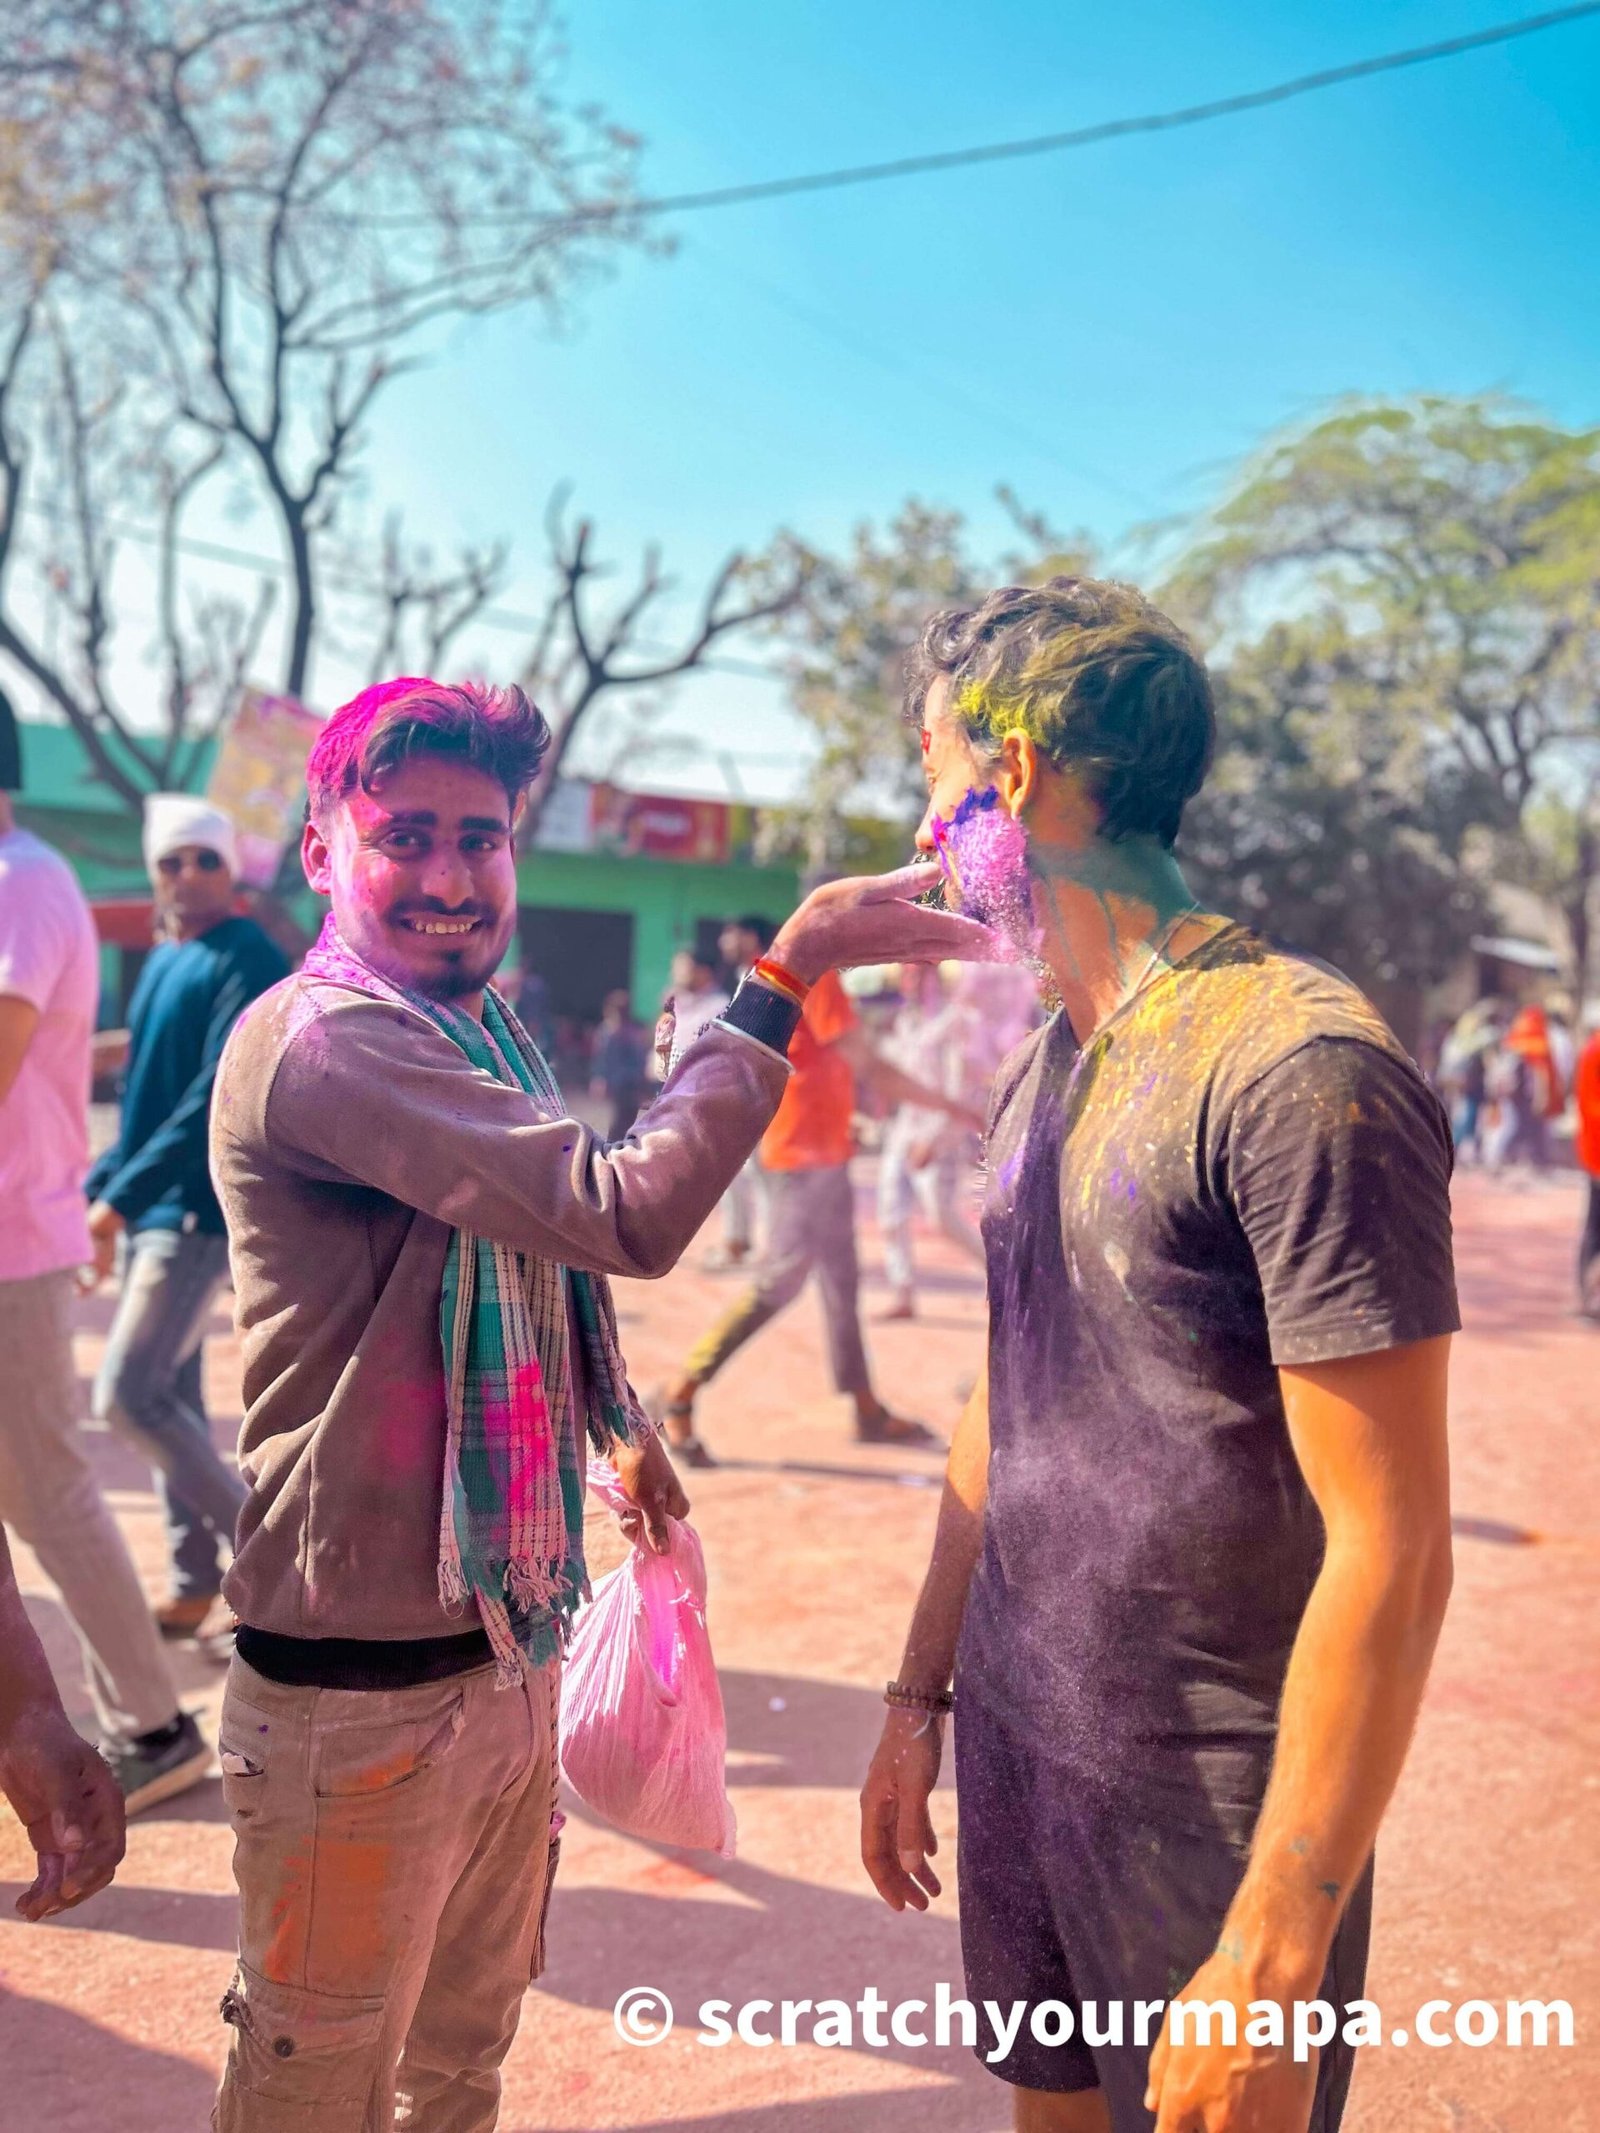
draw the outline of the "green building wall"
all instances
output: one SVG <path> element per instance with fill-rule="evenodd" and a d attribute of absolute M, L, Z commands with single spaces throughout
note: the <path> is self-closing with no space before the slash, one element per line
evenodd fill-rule
<path fill-rule="evenodd" d="M 651 1021 L 668 980 L 672 953 L 693 940 L 697 921 L 748 913 L 780 921 L 793 909 L 800 893 L 794 867 L 761 867 L 742 860 L 713 865 L 596 852 L 574 853 L 534 850 L 518 862 L 519 905 L 625 914 L 633 920 L 632 994 L 636 1013 Z M 17 818 L 65 854 L 90 898 L 143 894 L 147 889 L 138 826 L 114 794 L 87 778 L 82 753 L 68 729 L 25 722 L 23 729 L 24 791 L 17 797 Z M 309 927 L 316 925 L 317 900 L 307 891 L 292 900 L 295 917 Z"/>
<path fill-rule="evenodd" d="M 776 924 L 791 913 L 799 896 L 797 874 L 792 868 L 760 867 L 737 861 L 714 865 L 602 854 L 535 851 L 522 857 L 517 868 L 520 906 L 614 912 L 631 916 L 634 925 L 632 988 L 634 1012 L 651 1022 L 669 978 L 672 953 L 693 941 L 697 921 L 746 914 L 766 916 Z"/>

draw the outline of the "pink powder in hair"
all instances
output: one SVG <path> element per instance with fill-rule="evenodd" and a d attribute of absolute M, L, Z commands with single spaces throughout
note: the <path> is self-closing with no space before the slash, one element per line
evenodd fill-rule
<path fill-rule="evenodd" d="M 358 761 L 368 734 L 381 713 L 391 705 L 411 695 L 425 696 L 438 691 L 442 685 L 427 677 L 403 676 L 369 686 L 333 713 L 313 747 L 307 765 L 307 786 L 313 800 L 343 792 L 350 781 L 351 766 Z M 418 708 L 425 715 L 425 703 Z"/>

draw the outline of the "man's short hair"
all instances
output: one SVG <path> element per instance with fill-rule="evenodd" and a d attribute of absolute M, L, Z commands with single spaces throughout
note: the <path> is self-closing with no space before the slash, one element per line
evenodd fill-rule
<path fill-rule="evenodd" d="M 548 724 L 534 702 L 515 684 L 497 688 L 476 681 L 450 686 L 425 677 L 402 677 L 369 687 L 333 714 L 313 747 L 307 766 L 308 811 L 319 822 L 325 809 L 359 788 L 370 792 L 381 775 L 419 757 L 433 756 L 464 763 L 500 784 L 513 810 L 532 782 L 551 739 Z"/>
<path fill-rule="evenodd" d="M 9 698 L 0 691 L 0 793 L 16 793 L 23 789 L 21 741 L 19 725 Z"/>
<path fill-rule="evenodd" d="M 776 930 L 773 922 L 764 916 L 746 915 L 727 922 L 733 929 L 753 934 L 763 952 L 771 946 Z"/>
<path fill-rule="evenodd" d="M 981 753 L 994 754 L 1009 731 L 1026 733 L 1054 764 L 1080 773 L 1101 814 L 1100 833 L 1110 840 L 1149 834 L 1171 847 L 1186 803 L 1199 789 L 1210 766 L 1215 736 L 1214 702 L 1207 670 L 1184 633 L 1131 585 L 1060 576 L 1038 587 L 1010 586 L 991 592 L 977 609 L 948 609 L 931 616 L 907 664 L 906 715 L 920 724 L 930 686 L 939 675 L 950 677 L 949 710 Z"/>

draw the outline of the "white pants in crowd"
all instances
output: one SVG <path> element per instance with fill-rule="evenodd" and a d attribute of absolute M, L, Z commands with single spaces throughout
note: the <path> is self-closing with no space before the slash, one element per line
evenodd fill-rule
<path fill-rule="evenodd" d="M 915 1283 L 911 1230 L 914 1211 L 920 1208 L 925 1220 L 981 1266 L 985 1255 L 978 1227 L 962 1203 L 971 1171 L 961 1148 L 949 1148 L 917 1168 L 912 1163 L 925 1122 L 901 1112 L 890 1122 L 884 1138 L 878 1185 L 878 1218 L 883 1240 L 886 1274 L 890 1288 L 898 1295 L 911 1296 Z"/>

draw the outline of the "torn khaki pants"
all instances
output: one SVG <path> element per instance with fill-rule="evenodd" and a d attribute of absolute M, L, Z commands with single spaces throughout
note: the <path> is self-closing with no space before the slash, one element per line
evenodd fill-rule
<path fill-rule="evenodd" d="M 524 1991 L 542 1967 L 544 1915 L 554 1865 L 559 1665 L 549 1663 L 512 1689 L 497 1690 L 492 1667 L 405 1690 L 353 1691 L 281 1686 L 233 1658 L 219 1732 L 224 1795 L 236 1838 L 234 1866 L 241 1902 L 239 1970 L 222 2006 L 234 2033 L 213 2123 L 219 2133 L 456 2133 L 485 2133 L 497 2123 L 501 2064 L 517 2028 Z"/>

